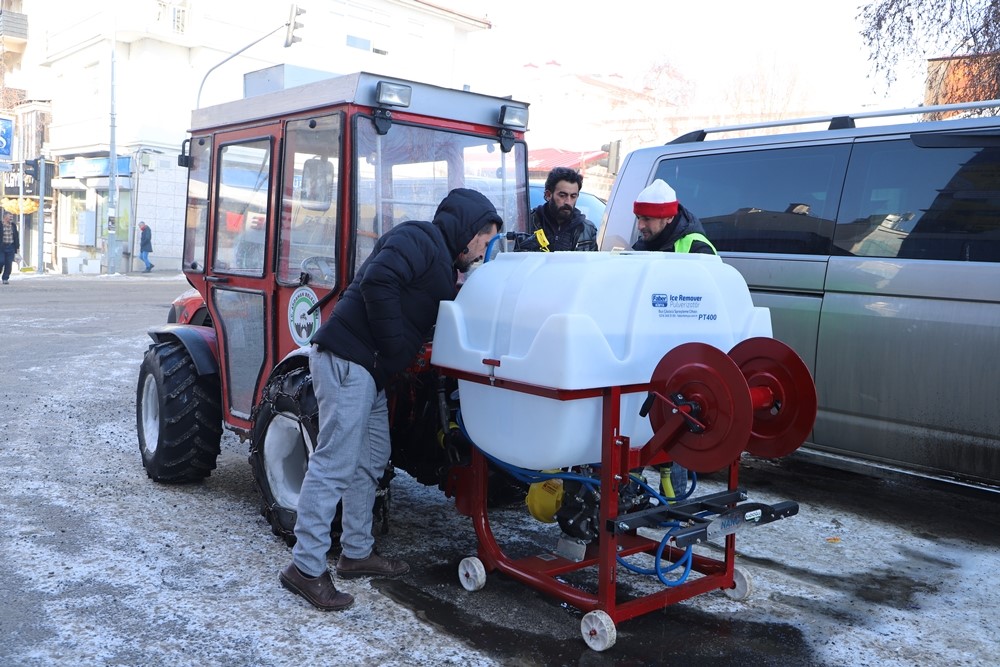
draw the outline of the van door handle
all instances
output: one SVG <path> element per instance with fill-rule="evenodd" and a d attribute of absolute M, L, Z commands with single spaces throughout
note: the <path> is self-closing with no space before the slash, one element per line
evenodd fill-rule
<path fill-rule="evenodd" d="M 230 279 L 228 277 L 212 276 L 206 276 L 205 279 L 206 282 L 219 283 L 228 283 Z"/>

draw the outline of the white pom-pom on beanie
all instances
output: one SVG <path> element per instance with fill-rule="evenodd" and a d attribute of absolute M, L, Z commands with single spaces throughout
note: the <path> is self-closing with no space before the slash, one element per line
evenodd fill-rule
<path fill-rule="evenodd" d="M 640 192 L 634 203 L 633 209 L 635 215 L 652 218 L 669 218 L 675 216 L 678 210 L 678 203 L 675 191 L 664 181 L 660 179 L 656 180 Z"/>

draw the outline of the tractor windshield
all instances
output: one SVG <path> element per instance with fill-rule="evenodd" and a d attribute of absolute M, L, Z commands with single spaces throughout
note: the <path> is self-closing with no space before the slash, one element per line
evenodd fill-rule
<path fill-rule="evenodd" d="M 470 188 L 480 191 L 492 201 L 503 220 L 505 230 L 524 230 L 528 211 L 526 183 L 526 149 L 524 143 L 515 143 L 510 152 L 502 152 L 498 137 L 467 134 L 448 129 L 393 123 L 386 134 L 380 136 L 370 118 L 357 116 L 355 120 L 354 143 L 355 256 L 355 268 L 359 267 L 370 253 L 376 239 L 395 225 L 410 220 L 431 220 L 440 201 L 454 188 Z"/>

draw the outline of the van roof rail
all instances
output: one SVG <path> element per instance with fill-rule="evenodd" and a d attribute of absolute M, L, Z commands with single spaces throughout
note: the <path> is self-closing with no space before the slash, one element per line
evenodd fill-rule
<path fill-rule="evenodd" d="M 855 119 L 925 114 L 952 111 L 970 110 L 994 107 L 1000 107 L 1000 99 L 982 101 L 928 106 L 890 110 L 869 111 L 847 114 L 769 121 L 755 123 L 716 127 L 697 130 L 687 133 L 667 142 L 667 144 L 678 144 L 704 141 L 709 133 L 717 133 L 819 123 L 829 123 L 828 130 L 849 129 L 855 127 Z"/>

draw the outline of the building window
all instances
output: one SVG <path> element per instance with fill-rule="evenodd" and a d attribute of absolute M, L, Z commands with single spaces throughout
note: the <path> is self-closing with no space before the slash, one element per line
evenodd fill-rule
<path fill-rule="evenodd" d="M 87 190 L 59 190 L 59 204 L 57 210 L 57 217 L 59 225 L 59 238 L 61 243 L 80 246 L 96 246 L 96 213 L 91 203 L 88 207 Z"/>
<path fill-rule="evenodd" d="M 157 21 L 160 26 L 175 34 L 184 34 L 186 30 L 186 21 L 187 11 L 186 2 L 177 3 L 160 0 L 157 4 Z"/>
<path fill-rule="evenodd" d="M 347 41 L 346 39 L 347 46 L 367 51 L 371 51 L 371 40 L 351 35 L 347 35 Z"/>

